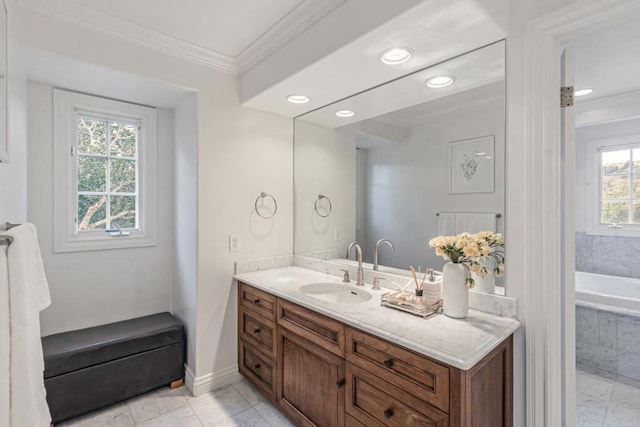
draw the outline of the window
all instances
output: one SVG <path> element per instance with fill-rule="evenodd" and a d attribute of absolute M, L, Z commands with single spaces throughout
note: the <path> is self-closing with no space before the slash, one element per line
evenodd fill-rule
<path fill-rule="evenodd" d="M 155 135 L 156 131 L 156 111 L 152 108 L 66 91 L 54 90 L 55 174 L 54 251 L 59 252 L 150 246 L 155 245 L 157 188 L 156 183 L 157 160 Z"/>
<path fill-rule="evenodd" d="M 629 136 L 599 140 L 589 142 L 588 155 L 588 171 L 590 175 L 587 182 L 589 206 L 589 234 L 594 234 L 628 236 L 640 236 L 640 135 Z"/>

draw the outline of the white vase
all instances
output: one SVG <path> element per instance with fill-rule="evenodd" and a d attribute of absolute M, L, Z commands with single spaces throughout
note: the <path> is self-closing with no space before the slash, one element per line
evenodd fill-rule
<path fill-rule="evenodd" d="M 473 288 L 476 292 L 477 291 L 494 294 L 495 292 L 495 277 L 494 273 L 495 263 L 494 259 L 490 257 L 479 257 L 477 262 L 488 271 L 488 275 L 484 278 L 472 272 L 472 277 L 474 280 L 475 284 Z"/>
<path fill-rule="evenodd" d="M 456 318 L 464 318 L 468 315 L 469 299 L 469 291 L 466 285 L 467 273 L 467 268 L 462 264 L 448 262 L 443 269 L 443 313 L 449 317 Z"/>

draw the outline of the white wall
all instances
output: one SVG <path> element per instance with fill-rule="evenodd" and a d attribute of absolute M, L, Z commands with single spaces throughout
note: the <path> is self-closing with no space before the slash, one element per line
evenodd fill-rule
<path fill-rule="evenodd" d="M 183 321 L 186 327 L 187 339 L 187 365 L 195 368 L 196 346 L 197 271 L 197 146 L 198 142 L 197 127 L 197 95 L 187 95 L 175 110 L 174 120 L 175 132 L 174 161 L 174 203 L 175 257 L 172 299 L 172 313 Z"/>
<path fill-rule="evenodd" d="M 300 255 L 309 252 L 336 249 L 344 255 L 349 244 L 355 240 L 356 218 L 356 164 L 355 135 L 353 127 L 333 129 L 321 126 L 297 119 L 295 133 L 295 252 Z M 322 218 L 315 211 L 315 203 L 319 194 L 323 194 L 331 200 L 332 210 L 328 217 Z M 318 203 L 320 212 L 326 216 L 327 200 Z M 337 229 L 339 233 L 339 242 L 335 238 Z"/>
<path fill-rule="evenodd" d="M 19 223 L 27 221 L 27 118 L 27 87 L 22 58 L 18 43 L 19 21 L 19 10 L 12 1 L 8 3 L 8 64 L 9 68 L 8 95 L 8 133 L 7 137 L 9 155 L 10 159 L 8 163 L 0 163 L 0 223 L 8 222 Z"/>
<path fill-rule="evenodd" d="M 40 244 L 53 303 L 41 313 L 41 329 L 43 336 L 60 332 L 88 327 L 170 310 L 173 275 L 173 121 L 173 112 L 162 109 L 158 110 L 158 222 L 158 242 L 156 246 L 148 248 L 60 253 L 53 253 L 53 88 L 47 85 L 30 82 L 28 97 L 28 218 L 38 227 Z"/>
<path fill-rule="evenodd" d="M 410 265 L 441 269 L 445 261 L 426 245 L 430 239 L 438 235 L 438 212 L 489 212 L 504 213 L 504 161 L 505 133 L 504 102 L 495 101 L 488 104 L 470 109 L 460 109 L 443 117 L 434 118 L 427 116 L 411 125 L 405 140 L 382 145 L 365 151 L 367 160 L 366 211 L 366 252 L 372 261 L 374 244 L 379 238 L 389 238 L 395 245 L 395 252 L 385 249 L 380 250 L 379 263 L 405 269 Z M 449 194 L 449 142 L 479 137 L 494 135 L 495 191 L 491 193 L 463 194 Z M 498 224 L 501 233 L 503 221 L 499 219 Z"/>
<path fill-rule="evenodd" d="M 235 260 L 272 256 L 292 253 L 293 233 L 293 167 L 292 120 L 283 117 L 240 107 L 238 96 L 238 78 L 225 75 L 216 86 L 202 89 L 198 96 L 198 295 L 196 376 L 200 377 L 214 374 L 206 379 L 214 384 L 235 368 L 237 361 L 237 309 L 237 291 L 232 278 Z M 278 201 L 278 211 L 273 219 L 267 220 L 258 217 L 254 210 L 254 201 L 261 191 L 272 194 Z M 228 236 L 231 232 L 240 235 L 240 253 L 229 253 Z"/>

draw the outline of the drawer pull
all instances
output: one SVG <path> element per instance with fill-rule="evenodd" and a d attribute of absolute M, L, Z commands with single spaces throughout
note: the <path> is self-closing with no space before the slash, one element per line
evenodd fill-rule
<path fill-rule="evenodd" d="M 337 383 L 336 383 L 338 388 L 340 388 L 345 385 L 345 379 L 340 379 L 342 380 L 337 381 Z"/>
<path fill-rule="evenodd" d="M 383 363 L 387 368 L 391 368 L 392 367 L 394 362 L 393 363 L 393 359 L 388 359 L 383 362 Z"/>
<path fill-rule="evenodd" d="M 384 417 L 388 419 L 392 417 L 394 413 L 392 409 L 391 408 L 384 410 Z"/>
<path fill-rule="evenodd" d="M 255 370 L 260 369 L 261 365 L 262 364 L 257 363 L 259 364 L 255 364 L 254 367 Z"/>
<path fill-rule="evenodd" d="M 258 298 L 254 299 L 253 302 L 254 304 L 258 304 L 260 303 L 260 299 Z"/>
<path fill-rule="evenodd" d="M 256 328 L 254 331 L 255 334 L 259 334 L 261 330 L 259 329 L 261 328 Z"/>

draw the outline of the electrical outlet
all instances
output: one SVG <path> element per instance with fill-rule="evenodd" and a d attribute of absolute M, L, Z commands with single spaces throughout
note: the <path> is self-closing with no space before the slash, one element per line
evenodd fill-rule
<path fill-rule="evenodd" d="M 240 252 L 240 235 L 238 234 L 230 234 L 229 237 L 229 252 L 231 253 L 235 253 Z"/>
<path fill-rule="evenodd" d="M 341 240 L 341 236 L 340 229 L 337 227 L 335 227 L 334 232 L 334 237 L 335 241 L 339 241 Z"/>

